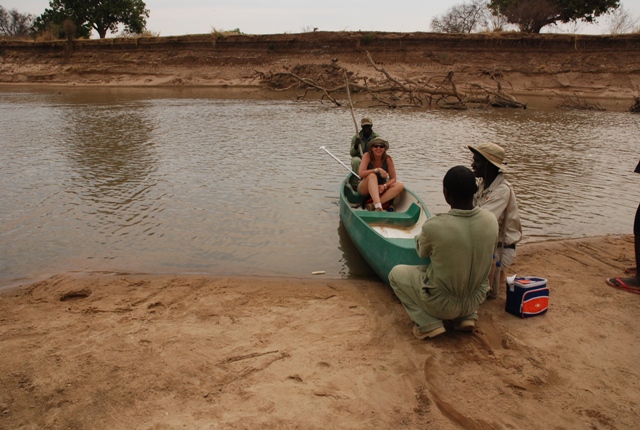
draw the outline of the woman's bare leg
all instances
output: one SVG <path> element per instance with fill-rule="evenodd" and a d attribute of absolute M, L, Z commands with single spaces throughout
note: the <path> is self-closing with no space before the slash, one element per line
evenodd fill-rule
<path fill-rule="evenodd" d="M 376 175 L 371 174 L 362 180 L 358 186 L 358 193 L 365 196 L 370 196 L 374 203 L 380 203 L 380 196 L 378 190 L 378 184 Z"/>
<path fill-rule="evenodd" d="M 366 178 L 369 180 L 367 186 L 368 184 L 368 188 L 369 194 L 373 200 L 374 204 L 380 204 L 380 196 L 378 188 L 378 183 L 377 176 L 375 175 L 370 175 Z"/>
<path fill-rule="evenodd" d="M 404 188 L 404 184 L 400 182 L 396 181 L 384 192 L 380 198 L 381 203 L 384 203 L 390 201 L 400 194 Z"/>

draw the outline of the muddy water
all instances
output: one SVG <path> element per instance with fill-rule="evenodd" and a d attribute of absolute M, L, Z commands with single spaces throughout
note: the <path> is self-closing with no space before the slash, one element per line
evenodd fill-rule
<path fill-rule="evenodd" d="M 229 99 L 203 90 L 93 90 L 0 88 L 0 286 L 71 270 L 161 273 L 194 273 L 307 276 L 313 271 L 326 271 L 326 277 L 372 276 L 339 224 L 337 193 L 346 170 L 318 148 L 323 145 L 348 163 L 348 142 L 355 129 L 349 111 L 325 105 L 250 99 L 242 92 L 227 93 Z M 532 109 L 524 111 L 418 111 L 356 110 L 356 116 L 371 115 L 376 130 L 391 142 L 391 154 L 395 157 L 400 179 L 424 198 L 433 214 L 448 210 L 441 195 L 441 178 L 450 166 L 470 163 L 470 154 L 462 144 L 493 140 L 507 148 L 511 179 L 519 199 L 526 241 L 631 232 L 633 215 L 640 199 L 640 175 L 631 173 L 640 156 L 640 115 L 617 112 L 578 112 Z"/>

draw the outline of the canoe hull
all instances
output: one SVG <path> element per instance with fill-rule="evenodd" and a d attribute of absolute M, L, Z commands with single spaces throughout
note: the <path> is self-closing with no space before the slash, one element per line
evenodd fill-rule
<path fill-rule="evenodd" d="M 368 264 L 385 283 L 389 284 L 388 275 L 392 268 L 398 264 L 419 265 L 425 265 L 429 263 L 428 259 L 420 258 L 415 249 L 414 237 L 420 232 L 422 225 L 430 215 L 423 201 L 411 191 L 406 189 L 394 200 L 395 212 L 371 212 L 354 207 L 359 196 L 354 194 L 347 177 L 341 186 L 340 207 L 340 218 L 350 239 Z"/>

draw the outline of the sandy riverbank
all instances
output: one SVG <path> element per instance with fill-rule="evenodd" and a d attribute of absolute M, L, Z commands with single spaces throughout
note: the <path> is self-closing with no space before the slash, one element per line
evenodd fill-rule
<path fill-rule="evenodd" d="M 66 274 L 0 294 L 0 428 L 79 428 L 118 429 L 221 428 L 316 429 L 339 428 L 437 429 L 542 428 L 633 428 L 640 421 L 638 351 L 637 313 L 640 296 L 608 287 L 603 281 L 632 263 L 632 236 L 624 236 L 526 244 L 520 247 L 516 273 L 548 277 L 551 294 L 551 308 L 545 316 L 524 321 L 504 312 L 504 295 L 482 305 L 478 327 L 473 334 L 450 331 L 430 341 L 418 341 L 411 336 L 411 322 L 390 290 L 381 283 L 354 280 L 196 277 L 111 274 Z"/>
<path fill-rule="evenodd" d="M 389 72 L 395 81 L 413 88 L 444 85 L 444 78 L 450 74 L 458 90 L 469 95 L 483 88 L 495 93 L 499 88 L 529 105 L 547 101 L 555 106 L 568 103 L 583 106 L 578 100 L 589 99 L 607 109 L 623 111 L 632 107 L 640 86 L 640 68 L 636 59 L 640 51 L 640 35 L 594 36 L 579 35 L 502 33 L 468 34 L 347 32 L 309 32 L 298 34 L 251 35 L 226 35 L 214 34 L 161 37 L 41 42 L 0 40 L 0 84 L 7 85 L 129 87 L 198 87 L 260 90 L 257 98 L 278 96 L 269 86 L 292 89 L 285 97 L 311 99 L 323 96 L 322 92 L 295 90 L 294 80 L 265 78 L 280 73 L 291 73 L 329 89 L 341 88 L 344 83 L 343 71 L 350 73 L 350 82 L 377 92 L 393 85 L 383 72 Z M 372 96 L 352 88 L 356 103 L 380 104 Z M 337 92 L 333 95 L 344 99 L 344 94 Z"/>

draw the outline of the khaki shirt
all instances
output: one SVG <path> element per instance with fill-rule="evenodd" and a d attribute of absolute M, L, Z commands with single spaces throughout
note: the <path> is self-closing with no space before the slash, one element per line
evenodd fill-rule
<path fill-rule="evenodd" d="M 421 233 L 415 237 L 416 250 L 419 256 L 430 258 L 431 262 L 426 268 L 425 287 L 437 289 L 456 303 L 447 300 L 441 307 L 458 306 L 460 302 L 470 302 L 475 310 L 485 298 L 489 287 L 487 277 L 491 267 L 491 263 L 498 240 L 498 225 L 495 217 L 488 211 L 476 207 L 471 210 L 452 209 L 447 213 L 430 218 L 423 224 Z"/>
<path fill-rule="evenodd" d="M 519 212 L 515 194 L 510 184 L 504 177 L 503 173 L 499 173 L 487 190 L 484 187 L 483 179 L 479 179 L 478 184 L 479 189 L 474 198 L 474 204 L 493 213 L 497 219 L 500 230 L 499 240 L 502 242 L 505 211 L 508 206 L 508 213 L 506 223 L 506 232 L 504 242 L 504 246 L 518 243 L 522 238 L 522 230 Z"/>
<path fill-rule="evenodd" d="M 365 138 L 361 130 L 358 134 L 354 135 L 351 141 L 350 154 L 351 157 L 356 157 L 360 158 L 360 154 L 359 150 L 355 148 L 355 143 L 358 136 L 362 141 L 363 149 L 363 154 L 369 150 L 368 143 L 375 138 L 380 137 L 376 132 L 372 130 L 372 132 L 369 138 Z"/>

